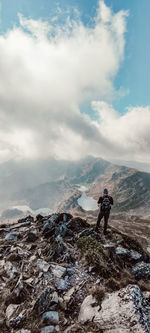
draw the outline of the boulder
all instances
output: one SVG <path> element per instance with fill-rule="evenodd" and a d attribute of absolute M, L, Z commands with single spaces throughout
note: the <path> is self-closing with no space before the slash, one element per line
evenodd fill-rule
<path fill-rule="evenodd" d="M 60 241 L 59 242 L 57 241 L 58 235 L 56 239 L 57 244 L 54 249 L 54 251 L 53 249 L 50 253 L 50 259 L 55 261 L 55 259 L 59 257 L 59 256 L 63 254 L 65 248 L 63 243 Z"/>
<path fill-rule="evenodd" d="M 54 326 L 50 325 L 51 326 L 46 326 L 41 329 L 41 333 L 49 333 L 56 332 L 60 332 L 59 327 L 58 325 Z"/>
<path fill-rule="evenodd" d="M 62 266 L 50 264 L 52 265 L 50 265 L 52 273 L 56 278 L 60 278 L 64 277 L 67 272 L 66 268 Z"/>
<path fill-rule="evenodd" d="M 44 220 L 43 225 L 41 229 L 43 233 L 45 233 L 54 229 L 55 225 L 55 223 L 52 219 L 52 221 L 49 219 L 45 221 Z"/>
<path fill-rule="evenodd" d="M 43 323 L 50 324 L 52 324 L 57 325 L 59 321 L 59 316 L 58 312 L 54 311 L 49 311 L 44 313 L 43 312 L 42 319 Z"/>
<path fill-rule="evenodd" d="M 138 252 L 133 250 L 130 250 L 130 256 L 131 260 L 136 261 L 141 260 L 142 256 L 143 255 Z"/>
<path fill-rule="evenodd" d="M 68 289 L 69 285 L 69 280 L 68 282 L 69 278 L 68 276 L 64 276 L 66 277 L 63 279 L 58 279 L 56 280 L 55 285 L 57 289 L 57 290 L 62 291 L 64 291 Z"/>
<path fill-rule="evenodd" d="M 39 213 L 36 217 L 36 221 L 42 221 L 44 217 L 40 214 Z"/>
<path fill-rule="evenodd" d="M 150 278 L 150 263 L 140 262 L 138 263 L 132 267 L 132 273 L 136 276 L 134 277 L 141 278 Z"/>
<path fill-rule="evenodd" d="M 67 227 L 68 228 L 72 230 L 77 232 L 81 232 L 83 229 L 87 228 L 91 227 L 90 226 L 86 221 L 79 217 L 75 218 L 73 218 L 68 222 L 66 223 Z"/>
<path fill-rule="evenodd" d="M 19 223 L 30 222 L 34 222 L 34 218 L 30 215 L 27 216 L 27 217 L 19 219 L 18 222 Z"/>
<path fill-rule="evenodd" d="M 94 231 L 93 232 L 93 228 L 89 228 L 85 230 L 84 230 L 79 233 L 79 237 L 87 236 L 91 235 Z"/>
<path fill-rule="evenodd" d="M 23 280 L 21 275 L 14 289 L 13 290 L 13 295 L 17 297 L 19 297 L 21 292 L 24 288 L 24 285 Z"/>
<path fill-rule="evenodd" d="M 50 218 L 49 217 L 49 221 L 53 222 L 57 222 L 56 221 L 58 218 L 58 214 L 52 214 Z"/>
<path fill-rule="evenodd" d="M 63 223 L 55 229 L 55 234 L 56 236 L 60 235 L 61 237 L 65 237 L 67 233 L 67 228 L 65 223 Z"/>
<path fill-rule="evenodd" d="M 14 328 L 19 328 L 20 326 L 21 325 L 22 325 L 24 318 L 24 314 L 22 313 L 20 313 L 17 317 L 10 319 L 9 324 L 10 327 L 16 329 Z"/>
<path fill-rule="evenodd" d="M 142 257 L 142 253 L 141 255 L 140 253 L 136 251 L 131 249 L 131 250 L 124 248 L 119 246 L 119 248 L 118 246 L 115 250 L 115 253 L 116 255 L 121 257 L 122 258 L 123 258 L 128 261 L 133 262 L 139 261 Z"/>
<path fill-rule="evenodd" d="M 63 222 L 67 222 L 67 214 L 64 213 L 63 216 Z"/>
<path fill-rule="evenodd" d="M 42 313 L 48 310 L 49 310 L 49 309 L 51 305 L 52 300 L 51 297 L 52 291 L 51 287 L 47 287 L 39 296 L 35 302 L 34 306 L 33 307 L 33 311 L 37 316 Z"/>
<path fill-rule="evenodd" d="M 20 234 L 18 233 L 20 232 L 13 231 L 9 233 L 5 238 L 6 241 L 17 241 Z"/>
<path fill-rule="evenodd" d="M 129 332 L 138 333 L 144 333 L 150 331 L 150 315 L 149 317 L 150 306 L 147 304 L 145 299 L 138 286 L 136 285 L 128 285 L 127 287 L 115 292 L 110 294 L 106 294 L 104 299 L 100 305 L 92 295 L 87 296 L 84 300 L 81 306 L 78 319 L 83 324 L 89 321 L 93 321 L 99 324 L 101 328 L 105 332 L 115 333 L 119 332 L 124 333 L 131 333 Z"/>
<path fill-rule="evenodd" d="M 37 265 L 38 269 L 44 272 L 48 272 L 48 271 L 50 267 L 50 263 L 49 265 L 46 261 L 39 259 L 37 261 Z"/>
<path fill-rule="evenodd" d="M 41 329 L 41 333 L 51 333 L 55 332 L 55 327 L 53 326 L 45 326 L 45 327 Z"/>
<path fill-rule="evenodd" d="M 115 250 L 115 253 L 117 256 L 126 257 L 129 255 L 129 250 L 125 248 L 121 247 L 117 247 Z"/>
<path fill-rule="evenodd" d="M 7 261 L 4 267 L 7 275 L 7 276 L 12 279 L 13 277 L 13 279 L 16 278 L 16 277 L 19 273 L 17 269 L 12 263 L 8 261 L 8 263 Z"/>
<path fill-rule="evenodd" d="M 52 300 L 52 304 L 58 304 L 59 302 L 59 297 L 57 292 L 55 291 L 54 291 L 51 298 Z"/>
<path fill-rule="evenodd" d="M 6 319 L 9 320 L 14 314 L 18 308 L 20 306 L 17 304 L 9 304 L 9 305 L 6 310 Z"/>
<path fill-rule="evenodd" d="M 26 241 L 28 242 L 32 242 L 36 241 L 38 237 L 37 237 L 36 233 L 31 230 L 30 229 L 27 233 L 26 237 Z"/>

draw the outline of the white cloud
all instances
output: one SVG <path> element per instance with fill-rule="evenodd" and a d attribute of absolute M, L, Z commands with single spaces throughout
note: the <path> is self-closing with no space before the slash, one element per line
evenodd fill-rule
<path fill-rule="evenodd" d="M 80 20 L 72 21 L 68 17 L 66 25 L 62 26 L 40 20 L 27 19 L 20 15 L 20 27 L 7 32 L 6 36 L 0 35 L 0 122 L 1 126 L 0 147 L 0 161 L 2 156 L 27 157 L 46 156 L 53 155 L 59 158 L 78 158 L 88 154 L 104 155 L 112 149 L 112 144 L 101 128 L 87 116 L 80 113 L 80 104 L 97 99 L 111 101 L 115 93 L 113 81 L 123 59 L 125 41 L 124 36 L 127 12 L 121 11 L 115 14 L 100 0 L 95 20 L 95 25 L 91 27 L 84 26 Z"/>
<path fill-rule="evenodd" d="M 126 160 L 134 160 L 144 162 L 150 162 L 149 152 L 150 150 L 150 106 L 144 107 L 130 107 L 124 115 L 120 115 L 117 111 L 112 108 L 112 106 L 104 102 L 97 101 L 92 103 L 92 107 L 98 113 L 99 117 L 99 125 L 97 125 L 101 134 L 102 135 L 107 138 L 108 142 L 112 144 L 111 150 L 105 154 L 111 158 L 118 158 Z"/>

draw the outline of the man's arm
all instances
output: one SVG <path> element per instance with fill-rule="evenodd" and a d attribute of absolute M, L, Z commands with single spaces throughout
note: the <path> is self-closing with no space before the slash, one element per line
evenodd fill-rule
<path fill-rule="evenodd" d="M 102 203 L 102 197 L 99 197 L 99 199 L 97 203 L 100 204 Z"/>
<path fill-rule="evenodd" d="M 113 203 L 113 199 L 110 195 L 110 204 L 113 205 L 114 201 Z"/>

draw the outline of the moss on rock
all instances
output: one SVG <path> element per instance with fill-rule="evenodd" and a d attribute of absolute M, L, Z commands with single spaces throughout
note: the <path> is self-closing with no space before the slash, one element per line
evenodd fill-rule
<path fill-rule="evenodd" d="M 105 276 L 108 276 L 110 273 L 110 268 L 107 263 L 108 259 L 104 253 L 103 250 L 103 246 L 96 240 L 89 236 L 86 236 L 79 238 L 77 242 L 77 246 L 80 248 L 82 255 L 84 255 L 86 259 L 88 264 L 94 266 L 97 272 L 98 271 L 101 275 Z"/>

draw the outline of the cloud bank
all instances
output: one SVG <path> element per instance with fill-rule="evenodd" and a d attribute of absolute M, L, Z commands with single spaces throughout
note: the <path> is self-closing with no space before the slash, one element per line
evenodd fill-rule
<path fill-rule="evenodd" d="M 99 101 L 93 101 L 92 106 L 95 111 L 99 117 L 99 124 L 96 123 L 96 126 L 98 126 L 100 133 L 106 137 L 109 143 L 110 141 L 112 145 L 112 149 L 109 153 L 110 158 L 121 158 L 125 160 L 129 160 L 143 162 L 150 162 L 149 154 L 150 148 L 150 106 L 144 107 L 129 107 L 124 115 L 120 115 L 112 106 L 105 102 Z"/>
<path fill-rule="evenodd" d="M 52 156 L 63 159 L 76 159 L 91 154 L 108 158 L 112 156 L 127 158 L 134 155 L 137 159 L 142 152 L 143 159 L 146 155 L 149 148 L 148 132 L 150 128 L 150 108 L 138 108 L 128 109 L 126 115 L 120 116 L 109 104 L 117 93 L 114 88 L 113 82 L 124 56 L 126 21 L 128 13 L 124 10 L 114 14 L 111 10 L 103 1 L 99 1 L 99 5 L 92 26 L 85 26 L 79 19 L 73 20 L 67 17 L 65 25 L 61 26 L 53 19 L 49 22 L 45 22 L 26 18 L 19 14 L 20 26 L 0 36 L 0 162 L 12 158 L 31 158 Z M 81 106 L 90 103 L 97 115 L 97 121 L 92 121 L 89 116 L 80 112 Z"/>

